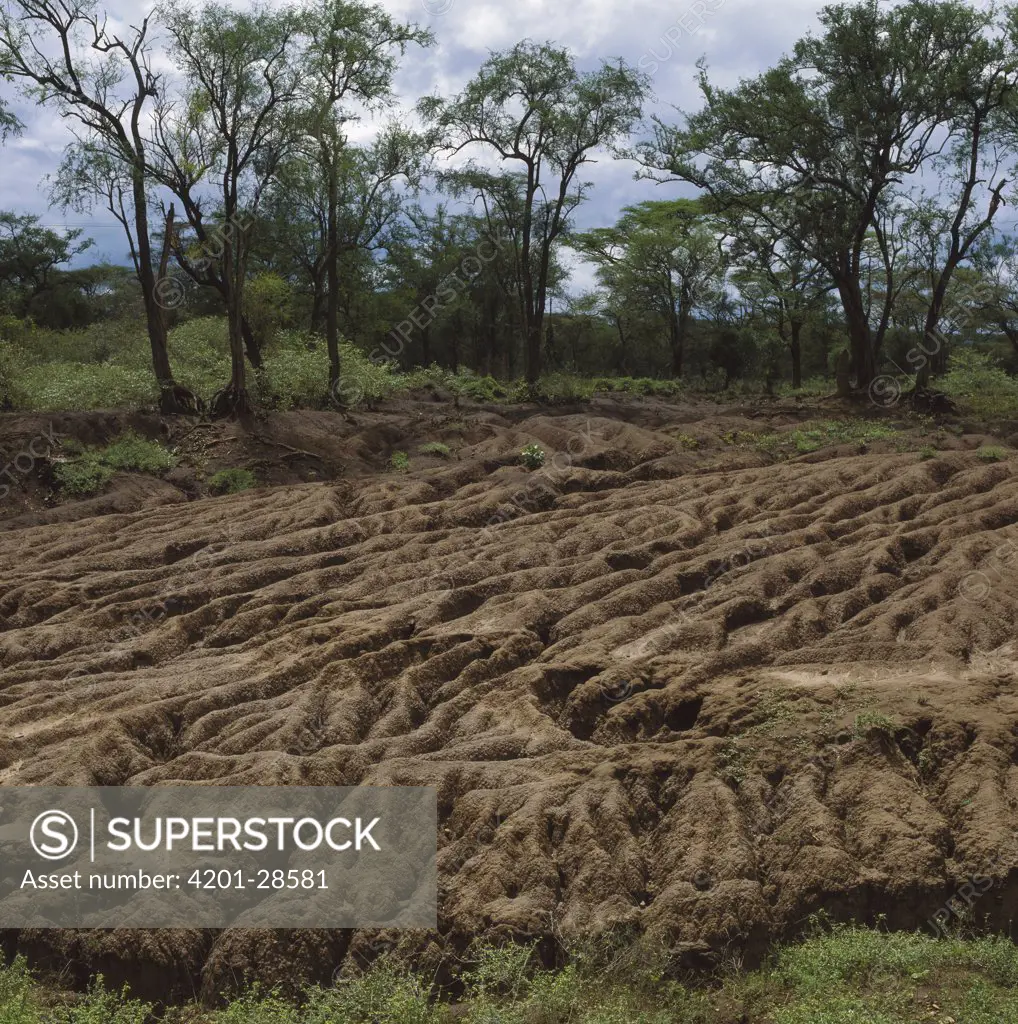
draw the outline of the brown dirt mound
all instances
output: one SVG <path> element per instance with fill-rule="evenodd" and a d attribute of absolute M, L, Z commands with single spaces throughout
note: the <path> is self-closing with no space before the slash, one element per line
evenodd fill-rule
<path fill-rule="evenodd" d="M 699 964 L 733 946 L 753 957 L 816 910 L 863 919 L 883 912 L 892 926 L 921 925 L 974 874 L 999 883 L 972 911 L 1008 928 L 1018 893 L 1018 691 L 1014 642 L 1018 581 L 1018 461 L 985 464 L 970 453 L 832 455 L 711 472 L 669 439 L 683 420 L 643 424 L 592 412 L 514 419 L 487 412 L 453 428 L 462 449 L 420 471 L 291 486 L 0 532 L 0 783 L 5 784 L 428 784 L 440 790 L 440 933 L 408 937 L 420 955 L 440 959 L 476 936 L 564 940 L 613 927 L 662 933 Z M 327 979 L 344 958 L 363 960 L 396 937 L 365 933 L 36 933 L 8 938 L 40 960 L 129 979 L 138 994 L 214 992 L 249 970 L 269 980 Z M 531 474 L 511 462 L 514 450 L 534 439 L 550 453 L 545 469 Z"/>

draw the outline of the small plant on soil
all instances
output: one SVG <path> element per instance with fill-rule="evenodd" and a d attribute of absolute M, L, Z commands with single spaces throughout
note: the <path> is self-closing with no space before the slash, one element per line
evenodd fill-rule
<path fill-rule="evenodd" d="M 428 442 L 419 446 L 418 450 L 421 455 L 445 458 L 449 458 L 451 454 L 449 446 L 441 442 L 434 441 Z"/>
<path fill-rule="evenodd" d="M 863 737 L 874 731 L 892 738 L 898 725 L 889 717 L 877 711 L 868 710 L 862 712 L 856 717 L 854 731 L 856 737 Z"/>
<path fill-rule="evenodd" d="M 522 462 L 525 467 L 531 470 L 538 470 L 544 465 L 546 457 L 545 451 L 537 443 L 533 443 L 526 446 L 522 449 L 520 457 Z"/>
<path fill-rule="evenodd" d="M 694 436 L 680 433 L 674 436 L 676 443 L 682 448 L 686 450 L 695 450 L 699 448 L 700 441 Z"/>
<path fill-rule="evenodd" d="M 55 467 L 54 475 L 62 491 L 69 495 L 81 497 L 97 494 L 105 487 L 114 474 L 114 470 L 93 458 L 84 457 L 78 461 L 61 463 Z"/>
<path fill-rule="evenodd" d="M 150 441 L 132 433 L 127 433 L 103 449 L 99 450 L 98 455 L 102 462 L 115 470 L 157 474 L 172 468 L 177 464 L 172 454 L 155 441 Z"/>
<path fill-rule="evenodd" d="M 998 446 L 983 446 L 976 451 L 976 456 L 982 461 L 991 463 L 1005 460 L 1008 456 L 1008 452 L 1004 449 Z"/>
<path fill-rule="evenodd" d="M 210 477 L 208 481 L 209 491 L 214 494 L 236 494 L 255 487 L 257 483 L 256 475 L 249 469 L 237 468 L 229 468 L 217 472 Z"/>
<path fill-rule="evenodd" d="M 394 451 L 391 456 L 389 462 L 390 469 L 395 472 L 402 473 L 408 472 L 410 468 L 410 460 L 408 454 L 403 451 Z"/>
<path fill-rule="evenodd" d="M 922 461 L 927 461 L 935 458 L 937 454 L 937 450 L 933 446 L 927 445 L 919 449 L 919 459 Z"/>
<path fill-rule="evenodd" d="M 133 433 L 126 433 L 104 448 L 84 448 L 72 443 L 64 444 L 64 451 L 75 456 L 73 460 L 59 463 L 53 471 L 61 490 L 70 495 L 81 496 L 93 495 L 101 491 L 116 472 L 136 472 L 157 475 L 177 465 L 174 456 L 157 442 L 148 440 Z"/>
<path fill-rule="evenodd" d="M 739 785 L 745 781 L 748 773 L 748 760 L 747 751 L 739 747 L 735 740 L 729 740 L 722 748 L 718 756 L 718 774 L 724 780 L 734 785 Z"/>

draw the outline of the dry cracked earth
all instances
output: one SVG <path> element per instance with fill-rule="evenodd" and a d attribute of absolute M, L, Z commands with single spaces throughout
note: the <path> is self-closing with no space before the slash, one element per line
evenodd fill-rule
<path fill-rule="evenodd" d="M 10 522 L 0 534 L 0 781 L 4 786 L 160 784 L 431 785 L 440 793 L 440 926 L 437 933 L 174 931 L 138 933 L 22 932 L 4 942 L 81 976 L 98 969 L 139 993 L 215 991 L 248 971 L 272 981 L 327 978 L 344 959 L 367 958 L 396 940 L 439 962 L 477 937 L 537 938 L 544 949 L 613 927 L 663 935 L 693 967 L 737 951 L 753 959 L 775 938 L 795 935 L 811 912 L 922 927 L 942 909 L 1009 929 L 1018 897 L 1018 576 L 1018 458 L 987 464 L 962 446 L 923 461 L 913 451 L 845 446 L 778 462 L 754 452 L 716 451 L 714 460 L 675 446 L 676 432 L 709 439 L 749 421 L 660 408 L 642 418 L 595 406 L 583 412 L 473 415 L 454 457 L 399 475 L 370 466 L 381 426 L 346 440 L 369 461 L 341 478 L 189 501 L 158 490 L 135 509 L 100 515 L 93 505 Z M 544 469 L 528 473 L 511 456 L 533 440 L 549 452 Z M 956 898 L 972 877 L 987 877 L 976 899 Z"/>

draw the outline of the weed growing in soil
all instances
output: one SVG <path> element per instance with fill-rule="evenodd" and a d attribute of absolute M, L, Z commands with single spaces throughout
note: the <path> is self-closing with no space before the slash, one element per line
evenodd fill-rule
<path fill-rule="evenodd" d="M 854 733 L 856 737 L 863 737 L 874 731 L 891 738 L 898 727 L 896 723 L 887 716 L 877 711 L 867 710 L 857 715 L 854 725 Z"/>
<path fill-rule="evenodd" d="M 544 465 L 546 457 L 545 451 L 535 442 L 526 446 L 522 449 L 520 457 L 523 465 L 530 470 L 538 470 Z"/>
<path fill-rule="evenodd" d="M 342 977 L 332 987 L 311 989 L 299 1001 L 253 987 L 218 1011 L 195 1005 L 169 1008 L 164 1018 L 170 1024 L 477 1024 L 709 1024 L 740 1020 L 750 1024 L 914 1024 L 919 1021 L 991 1024 L 1018 1019 L 1018 947 L 1004 938 L 935 938 L 917 933 L 894 933 L 848 925 L 828 927 L 814 918 L 811 935 L 804 942 L 777 948 L 759 971 L 724 971 L 701 986 L 679 983 L 669 950 L 645 940 L 620 949 L 603 940 L 597 949 L 575 949 L 567 965 L 554 971 L 541 969 L 532 944 L 477 948 L 461 978 L 462 998 L 453 1006 L 428 980 L 394 958 L 382 958 L 364 972 Z M 100 977 L 82 998 L 49 991 L 33 979 L 22 957 L 0 971 L 0 1019 L 6 1024 L 144 1024 L 153 1007 L 105 988 Z"/>
<path fill-rule="evenodd" d="M 853 421 L 834 420 L 809 423 L 788 433 L 760 435 L 754 439 L 758 450 L 781 457 L 809 454 L 825 447 L 847 443 L 865 444 L 871 441 L 893 438 L 896 432 L 893 427 L 884 424 L 860 420 Z"/>
<path fill-rule="evenodd" d="M 208 484 L 210 492 L 218 495 L 239 493 L 257 486 L 257 480 L 255 475 L 251 470 L 242 468 L 229 468 L 215 472 L 209 479 Z"/>
<path fill-rule="evenodd" d="M 176 466 L 176 460 L 173 455 L 155 441 L 151 441 L 129 432 L 103 448 L 89 448 L 77 449 L 65 446 L 65 450 L 77 457 L 57 464 L 54 471 L 55 477 L 62 490 L 71 495 L 84 496 L 95 494 L 102 490 L 110 480 L 115 472 L 136 472 L 157 475 Z"/>
<path fill-rule="evenodd" d="M 403 451 L 397 451 L 392 453 L 389 462 L 390 469 L 395 472 L 402 473 L 408 472 L 410 468 L 410 460 L 408 454 Z"/>
<path fill-rule="evenodd" d="M 435 442 L 428 442 L 419 446 L 418 451 L 421 455 L 429 456 L 435 456 L 448 459 L 451 455 L 451 451 L 448 445 L 437 441 Z"/>
<path fill-rule="evenodd" d="M 935 458 L 937 454 L 937 450 L 932 446 L 926 445 L 921 447 L 918 454 L 920 461 L 927 461 Z"/>
<path fill-rule="evenodd" d="M 976 455 L 981 461 L 993 463 L 1007 459 L 1009 453 L 1004 449 L 998 446 L 982 446 L 976 451 Z"/>

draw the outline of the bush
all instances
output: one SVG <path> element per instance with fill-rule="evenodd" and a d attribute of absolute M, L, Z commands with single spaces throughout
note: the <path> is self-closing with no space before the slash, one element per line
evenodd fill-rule
<path fill-rule="evenodd" d="M 407 453 L 403 451 L 394 451 L 391 456 L 389 462 L 390 469 L 395 472 L 404 473 L 408 472 L 410 468 L 410 460 Z"/>
<path fill-rule="evenodd" d="M 976 452 L 976 456 L 982 461 L 993 463 L 1007 459 L 1009 455 L 1008 451 L 998 446 L 993 446 L 987 445 L 979 448 Z"/>
<path fill-rule="evenodd" d="M 431 455 L 443 458 L 449 458 L 451 454 L 449 446 L 441 442 L 428 442 L 419 446 L 418 451 L 421 455 Z"/>
<path fill-rule="evenodd" d="M 158 443 L 128 432 L 97 453 L 101 462 L 114 470 L 157 474 L 174 467 L 176 463 L 175 457 Z"/>
<path fill-rule="evenodd" d="M 22 370 L 17 350 L 13 342 L 6 340 L 0 335 L 0 410 L 10 408 L 25 407 L 27 399 L 20 382 Z"/>
<path fill-rule="evenodd" d="M 257 478 L 251 470 L 242 468 L 229 468 L 215 472 L 208 480 L 208 486 L 211 493 L 219 495 L 240 493 L 257 486 Z"/>
<path fill-rule="evenodd" d="M 290 284 L 278 274 L 265 272 L 248 281 L 245 286 L 243 302 L 244 313 L 256 341 L 264 348 L 270 346 L 275 339 L 278 332 L 290 323 L 293 313 L 293 293 Z"/>
<path fill-rule="evenodd" d="M 1011 418 L 1018 415 L 1018 381 L 996 365 L 989 356 L 969 348 L 959 348 L 952 353 L 948 361 L 949 372 L 937 381 L 940 388 L 953 399 L 976 415 L 992 418 Z"/>
<path fill-rule="evenodd" d="M 271 349 L 264 354 L 264 371 L 257 376 L 259 400 L 276 408 L 289 409 L 300 407 L 322 407 L 328 401 L 328 384 L 329 366 L 327 352 L 324 341 L 309 332 L 290 330 L 279 332 Z"/>
<path fill-rule="evenodd" d="M 538 444 L 533 443 L 526 446 L 522 449 L 520 457 L 522 462 L 525 467 L 531 470 L 538 470 L 544 465 L 546 458 L 546 453 Z"/>
<path fill-rule="evenodd" d="M 54 471 L 55 478 L 62 490 L 71 495 L 84 496 L 95 494 L 103 489 L 117 471 L 146 473 L 157 475 L 177 465 L 174 456 L 157 443 L 128 432 L 104 448 L 83 448 L 75 459 L 58 463 Z M 75 450 L 68 445 L 67 451 Z"/>

